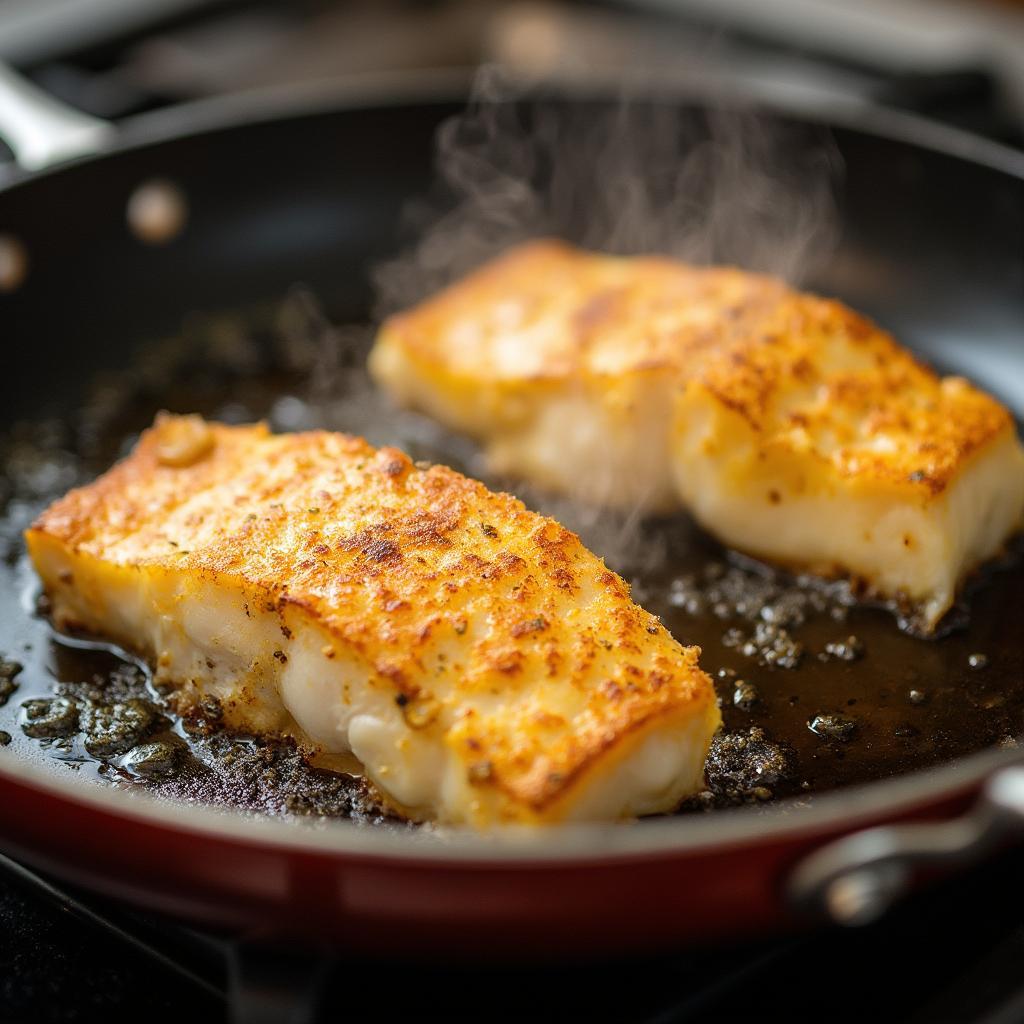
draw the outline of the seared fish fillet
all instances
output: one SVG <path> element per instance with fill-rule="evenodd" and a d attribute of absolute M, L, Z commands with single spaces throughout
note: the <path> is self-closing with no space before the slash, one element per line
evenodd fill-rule
<path fill-rule="evenodd" d="M 702 785 L 704 758 L 720 718 L 711 681 L 697 666 L 698 648 L 680 646 L 654 617 L 630 601 L 628 586 L 561 525 L 445 467 L 417 468 L 397 449 L 375 449 L 359 438 L 323 432 L 271 436 L 264 426 L 227 427 L 193 417 L 162 416 L 128 458 L 95 482 L 56 501 L 26 533 L 30 555 L 50 598 L 56 625 L 99 633 L 153 658 L 158 680 L 179 684 L 178 699 L 184 705 L 210 695 L 220 699 L 228 725 L 249 731 L 291 733 L 318 752 L 353 753 L 387 801 L 408 816 L 479 825 L 612 818 L 668 810 Z"/>
<path fill-rule="evenodd" d="M 494 468 L 586 500 L 664 510 L 681 504 L 726 544 L 763 558 L 823 575 L 850 575 L 877 596 L 895 597 L 916 609 L 926 631 L 935 628 L 967 573 L 999 551 L 1024 516 L 1024 453 L 1008 410 L 961 378 L 937 376 L 867 320 L 835 301 L 796 292 L 779 281 L 729 268 L 695 268 L 662 258 L 618 258 L 582 252 L 555 241 L 539 241 L 518 247 L 430 300 L 384 324 L 370 358 L 372 375 L 397 399 L 483 441 Z"/>

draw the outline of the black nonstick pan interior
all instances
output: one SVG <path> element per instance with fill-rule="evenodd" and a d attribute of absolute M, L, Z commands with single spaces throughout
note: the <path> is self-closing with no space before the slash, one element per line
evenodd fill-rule
<path fill-rule="evenodd" d="M 425 103 L 359 110 L 331 109 L 148 144 L 15 186 L 0 194 L 0 231 L 20 239 L 30 260 L 25 284 L 0 300 L 7 387 L 3 409 L 7 490 L 0 652 L 23 665 L 0 722 L 13 739 L 8 754 L 64 761 L 58 770 L 159 788 L 170 795 L 288 813 L 377 816 L 360 783 L 303 767 L 294 752 L 218 737 L 213 722 L 158 721 L 144 740 L 190 744 L 175 770 L 145 783 L 130 753 L 88 752 L 81 732 L 59 740 L 25 737 L 18 718 L 25 699 L 54 697 L 113 707 L 131 698 L 154 699 L 145 676 L 108 652 L 56 639 L 33 608 L 32 580 L 20 555 L 17 529 L 37 505 L 107 465 L 161 407 L 239 420 L 267 416 L 279 430 L 319 425 L 353 431 L 480 475 L 473 447 L 412 416 L 396 414 L 366 387 L 361 370 L 374 310 L 370 270 L 412 237 L 401 211 L 431 183 L 435 131 L 458 104 Z M 701 644 L 703 666 L 716 677 L 727 727 L 709 762 L 709 791 L 683 812 L 790 797 L 812 802 L 816 792 L 931 766 L 994 745 L 1014 745 L 1024 723 L 1024 654 L 1018 637 L 1024 574 L 1013 552 L 974 586 L 967 614 L 940 640 L 921 640 L 900 629 L 890 610 L 857 606 L 843 588 L 774 576 L 721 550 L 681 519 L 623 523 L 522 491 L 527 502 L 559 514 L 634 584 L 634 594 L 684 642 Z M 1024 184 L 1010 172 L 892 138 L 834 124 L 827 131 L 843 166 L 837 248 L 812 266 L 808 286 L 841 298 L 875 318 L 928 360 L 971 376 L 1019 412 L 1024 402 Z M 125 200 L 138 185 L 156 177 L 178 183 L 188 199 L 189 221 L 182 236 L 164 247 L 144 246 L 125 226 Z M 793 144 L 820 145 L 822 124 L 785 120 Z M 587 101 L 572 116 L 605 117 L 601 102 Z M 571 238 L 581 230 L 572 220 L 549 227 Z M 514 481 L 489 481 L 521 492 Z"/>

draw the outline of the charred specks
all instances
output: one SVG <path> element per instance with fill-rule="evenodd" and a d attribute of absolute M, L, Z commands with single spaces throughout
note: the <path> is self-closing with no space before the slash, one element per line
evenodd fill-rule
<path fill-rule="evenodd" d="M 490 539 L 498 539 L 499 535 L 497 529 L 492 525 L 485 522 L 480 522 L 479 526 L 483 535 Z"/>
<path fill-rule="evenodd" d="M 495 562 L 507 573 L 513 573 L 526 570 L 528 566 L 526 560 L 519 556 L 511 552 L 505 551 L 500 551 Z"/>
<path fill-rule="evenodd" d="M 564 567 L 557 567 L 549 573 L 549 579 L 551 583 L 561 590 L 571 592 L 576 586 L 576 581 L 571 571 Z"/>
<path fill-rule="evenodd" d="M 518 623 L 513 626 L 511 631 L 513 636 L 517 638 L 533 633 L 542 632 L 548 628 L 548 622 L 543 615 Z"/>
<path fill-rule="evenodd" d="M 468 625 L 465 620 L 458 620 L 453 625 L 454 632 L 458 635 L 463 635 L 467 632 Z"/>
<path fill-rule="evenodd" d="M 671 682 L 671 676 L 654 670 L 650 675 L 650 685 L 652 690 L 656 692 L 666 686 Z"/>
<path fill-rule="evenodd" d="M 401 708 L 406 707 L 409 703 L 411 698 L 406 693 L 400 693 L 394 698 L 396 704 Z"/>
<path fill-rule="evenodd" d="M 0 730 L 0 747 L 8 746 L 12 740 L 11 734 L 3 730 Z"/>
<path fill-rule="evenodd" d="M 397 545 L 388 538 L 375 538 L 360 546 L 365 557 L 377 562 L 393 562 L 401 559 L 401 552 Z"/>
<path fill-rule="evenodd" d="M 814 379 L 817 375 L 817 371 L 813 363 L 805 356 L 801 356 L 792 364 L 792 373 L 799 380 L 804 382 Z M 763 339 L 766 343 L 773 344 L 777 343 L 778 339 L 771 336 L 767 336 Z"/>
<path fill-rule="evenodd" d="M 623 688 L 614 680 L 609 679 L 600 685 L 600 692 L 610 701 L 617 701 L 621 699 L 623 695 Z"/>
<path fill-rule="evenodd" d="M 289 627 L 284 624 L 280 624 L 280 630 L 283 636 L 287 639 L 292 640 L 293 634 Z"/>
<path fill-rule="evenodd" d="M 522 572 L 527 568 L 527 564 L 523 558 L 507 551 L 500 551 L 492 563 L 481 562 L 486 566 L 480 573 L 481 578 L 489 580 L 496 579 Z"/>
<path fill-rule="evenodd" d="M 390 529 L 386 524 L 380 524 L 359 531 L 350 537 L 344 538 L 336 543 L 339 548 L 349 551 L 358 551 L 369 560 L 380 563 L 394 563 L 402 560 L 402 554 L 400 548 L 393 540 L 386 536 Z"/>
<path fill-rule="evenodd" d="M 288 660 L 287 656 L 282 650 L 278 649 L 273 652 L 273 657 L 282 664 L 286 664 Z"/>

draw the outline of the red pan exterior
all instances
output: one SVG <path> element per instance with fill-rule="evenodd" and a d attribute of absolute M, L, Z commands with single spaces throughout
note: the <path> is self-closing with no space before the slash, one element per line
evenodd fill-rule
<path fill-rule="evenodd" d="M 800 923 L 785 900 L 784 885 L 789 869 L 808 851 L 856 826 L 958 813 L 968 802 L 977 785 L 944 791 L 921 802 L 856 819 L 783 832 L 765 822 L 764 835 L 697 848 L 621 856 L 519 863 L 497 859 L 409 859 L 278 845 L 245 838 L 245 830 L 219 835 L 188 829 L 187 809 L 177 813 L 179 824 L 161 824 L 91 806 L 0 777 L 4 851 L 68 880 L 147 908 L 264 938 L 355 947 L 364 952 L 470 956 L 586 954 L 644 950 L 763 931 Z"/>

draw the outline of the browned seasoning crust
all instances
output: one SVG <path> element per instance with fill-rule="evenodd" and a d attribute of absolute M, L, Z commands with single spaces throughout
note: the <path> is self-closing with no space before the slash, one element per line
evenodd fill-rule
<path fill-rule="evenodd" d="M 740 412 L 751 425 L 776 445 L 830 464 L 840 477 L 915 486 L 934 495 L 944 491 L 972 454 L 1013 429 L 1012 417 L 1004 407 L 961 377 L 940 378 L 871 322 L 839 302 L 788 291 L 780 300 L 762 306 L 756 301 L 742 307 L 737 319 L 752 321 L 749 332 L 742 328 L 700 372 L 700 381 L 721 402 Z M 835 356 L 839 340 L 843 358 Z"/>
<path fill-rule="evenodd" d="M 892 484 L 925 494 L 942 492 L 973 453 L 1014 428 L 1006 408 L 959 377 L 939 378 L 872 322 L 839 302 L 793 290 L 777 279 L 727 267 L 695 267 L 662 257 L 612 258 L 582 251 L 550 239 L 520 245 L 417 307 L 391 318 L 381 331 L 381 347 L 401 349 L 425 380 L 476 414 L 483 404 L 482 392 L 503 403 L 518 390 L 565 387 L 612 393 L 625 380 L 646 376 L 648 390 L 656 379 L 669 380 L 682 390 L 702 386 L 724 406 L 742 415 L 774 451 L 818 458 L 840 477 Z M 501 358 L 503 337 L 516 341 L 516 359 Z M 474 421 L 454 424 L 479 434 Z"/>
<path fill-rule="evenodd" d="M 557 522 L 528 511 L 521 502 L 439 465 L 421 470 L 396 448 L 375 449 L 359 438 L 323 432 L 271 436 L 265 426 L 203 425 L 193 462 L 179 451 L 167 458 L 167 433 L 184 421 L 168 418 L 144 434 L 132 455 L 94 483 L 71 492 L 46 510 L 27 533 L 31 550 L 56 542 L 78 559 L 98 559 L 116 568 L 176 575 L 185 587 L 207 581 L 238 592 L 247 604 L 275 610 L 285 632 L 307 617 L 329 637 L 324 659 L 343 653 L 370 667 L 370 686 L 390 692 L 411 728 L 432 731 L 457 754 L 475 786 L 502 791 L 507 804 L 541 818 L 595 767 L 625 755 L 633 740 L 674 719 L 715 716 L 713 687 L 697 664 L 698 649 L 679 645 L 657 620 L 630 600 L 628 585 Z"/>

